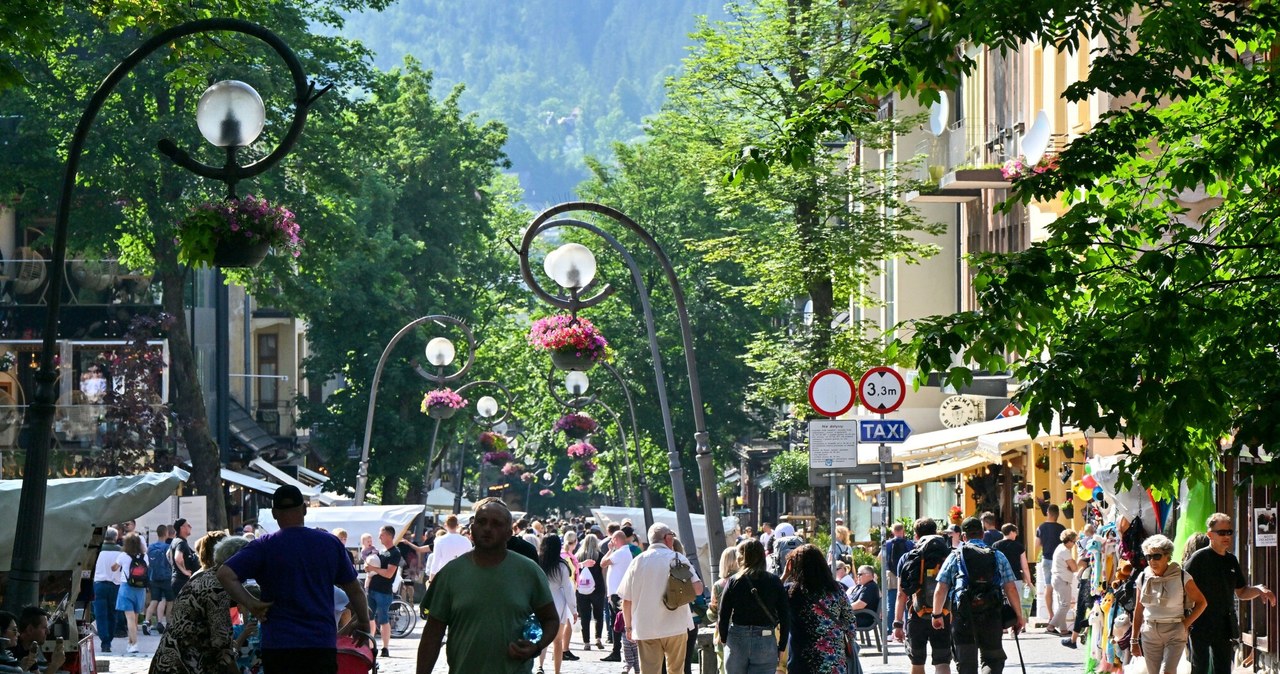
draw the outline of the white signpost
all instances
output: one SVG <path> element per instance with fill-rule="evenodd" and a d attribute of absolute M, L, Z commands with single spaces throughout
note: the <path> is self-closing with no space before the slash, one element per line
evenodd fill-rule
<path fill-rule="evenodd" d="M 880 487 L 879 497 L 882 540 L 888 540 L 891 508 L 886 487 L 885 473 L 892 455 L 888 442 L 902 442 L 911 431 L 905 424 L 887 424 L 883 416 L 899 408 L 905 399 L 906 383 L 903 377 L 891 367 L 881 366 L 868 369 L 860 379 L 858 386 L 858 396 L 863 407 L 882 416 L 879 422 L 881 443 L 878 448 L 878 456 L 880 467 Z M 888 588 L 888 568 L 882 568 L 881 587 Z M 883 663 L 887 663 L 887 649 L 882 649 Z M 891 428 L 897 432 L 885 432 Z"/>

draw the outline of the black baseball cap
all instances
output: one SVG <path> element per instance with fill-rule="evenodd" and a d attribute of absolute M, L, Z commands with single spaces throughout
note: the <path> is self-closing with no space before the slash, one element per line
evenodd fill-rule
<path fill-rule="evenodd" d="M 178 518 L 173 525 L 175 532 L 181 529 L 181 527 L 187 524 L 188 520 L 185 518 Z"/>
<path fill-rule="evenodd" d="M 982 535 L 983 529 L 981 522 L 977 517 L 966 517 L 961 525 L 961 529 L 964 534 L 971 537 L 980 536 Z"/>
<path fill-rule="evenodd" d="M 291 485 L 281 485 L 274 493 L 272 497 L 272 509 L 288 509 L 298 507 L 305 504 L 301 491 L 298 487 Z"/>

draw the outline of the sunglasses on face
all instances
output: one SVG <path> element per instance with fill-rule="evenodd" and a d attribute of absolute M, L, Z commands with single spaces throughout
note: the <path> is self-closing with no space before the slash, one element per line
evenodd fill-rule
<path fill-rule="evenodd" d="M 1219 530 L 1211 530 L 1211 532 L 1220 536 L 1227 537 L 1234 535 L 1234 529 L 1221 529 Z"/>
<path fill-rule="evenodd" d="M 1159 561 L 1165 558 L 1165 554 L 1150 554 L 1145 556 L 1148 561 Z"/>

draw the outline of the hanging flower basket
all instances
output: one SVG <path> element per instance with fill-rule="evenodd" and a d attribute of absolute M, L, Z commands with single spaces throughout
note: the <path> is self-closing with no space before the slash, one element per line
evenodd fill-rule
<path fill-rule="evenodd" d="M 531 483 L 535 477 L 534 473 L 530 472 L 525 472 L 520 475 L 520 480 L 525 483 Z"/>
<path fill-rule="evenodd" d="M 431 391 L 424 396 L 421 406 L 421 411 L 436 419 L 449 419 L 460 409 L 467 405 L 467 401 L 449 388 L 444 388 Z"/>
<path fill-rule="evenodd" d="M 546 497 L 552 496 L 555 493 L 550 489 L 546 489 L 544 488 L 538 492 L 539 496 Z"/>
<path fill-rule="evenodd" d="M 503 450 L 491 451 L 483 453 L 483 459 L 485 463 L 496 466 L 503 466 L 509 463 L 513 458 L 510 452 Z"/>
<path fill-rule="evenodd" d="M 548 352 L 556 368 L 566 371 L 587 371 L 597 362 L 607 359 L 607 341 L 599 331 L 588 319 L 565 315 L 554 315 L 535 321 L 528 336 L 529 343 L 536 348 Z"/>
<path fill-rule="evenodd" d="M 1075 450 L 1074 444 L 1070 442 L 1065 442 L 1060 445 L 1060 450 L 1066 459 L 1070 459 L 1074 458 Z"/>
<path fill-rule="evenodd" d="M 597 430 L 599 423 L 587 416 L 579 414 L 566 414 L 559 418 L 553 426 L 553 431 L 561 431 L 568 437 L 574 439 L 583 439 Z"/>
<path fill-rule="evenodd" d="M 567 449 L 567 455 L 571 458 L 585 460 L 589 459 L 596 455 L 598 451 L 593 445 L 583 442 L 570 445 Z"/>
<path fill-rule="evenodd" d="M 952 524 L 960 524 L 963 518 L 963 512 L 960 506 L 951 506 L 949 513 L 949 519 Z"/>
<path fill-rule="evenodd" d="M 1035 461 L 1035 466 L 1039 471 L 1047 472 L 1050 467 L 1050 461 L 1047 454 L 1040 454 Z"/>
<path fill-rule="evenodd" d="M 511 476 L 518 474 L 525 470 L 526 466 L 520 463 L 512 462 L 507 462 L 502 467 L 501 471 L 504 475 Z"/>
<path fill-rule="evenodd" d="M 1074 506 L 1072 502 L 1068 501 L 1060 507 L 1061 513 L 1065 518 L 1070 519 L 1074 518 Z"/>
<path fill-rule="evenodd" d="M 300 228 L 292 212 L 282 206 L 274 206 L 262 198 L 249 195 L 242 198 L 218 202 L 208 202 L 198 205 L 177 225 L 178 261 L 191 266 L 255 267 L 262 262 L 271 247 L 288 251 L 294 257 L 298 257 L 303 242 L 299 235 Z"/>
<path fill-rule="evenodd" d="M 489 451 L 506 451 L 508 447 L 507 439 L 500 434 L 490 431 L 481 432 L 478 439 L 482 448 Z"/>

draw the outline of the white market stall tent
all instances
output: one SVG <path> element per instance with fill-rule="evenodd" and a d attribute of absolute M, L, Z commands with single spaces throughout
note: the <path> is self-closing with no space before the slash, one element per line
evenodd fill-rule
<path fill-rule="evenodd" d="M 376 543 L 379 530 L 385 525 L 393 525 L 402 536 L 412 524 L 416 517 L 423 512 L 424 506 L 420 504 L 410 505 L 378 506 L 374 505 L 354 506 L 316 507 L 308 508 L 305 521 L 307 527 L 331 531 L 340 527 L 348 532 L 347 548 L 358 548 L 361 534 L 368 533 L 374 536 Z M 275 532 L 280 528 L 268 509 L 260 513 L 260 526 L 268 532 Z"/>
<path fill-rule="evenodd" d="M 176 468 L 167 473 L 147 473 L 129 476 L 55 479 L 48 482 L 40 567 L 42 571 L 70 571 L 82 563 L 95 527 L 111 525 L 141 517 L 176 493 L 180 485 L 188 479 L 189 473 Z M 11 518 L 17 517 L 22 485 L 22 480 L 2 480 L 0 484 L 0 512 Z M 15 526 L 0 527 L 0 571 L 10 571 L 14 544 Z"/>
<path fill-rule="evenodd" d="M 591 508 L 592 514 L 603 529 L 610 523 L 622 521 L 628 519 L 633 523 L 636 533 L 642 541 L 646 539 L 643 508 L 612 507 L 599 506 Z M 706 575 L 711 567 L 710 558 L 710 548 L 706 536 L 706 519 L 704 515 L 690 513 L 690 517 L 696 546 L 700 573 Z M 679 529 L 675 511 L 667 509 L 655 508 L 653 512 L 654 522 L 666 524 L 679 536 Z M 724 516 L 723 525 L 728 540 L 736 540 L 736 530 L 738 526 L 738 519 L 734 516 Z M 702 578 L 708 585 L 716 579 Z"/>

